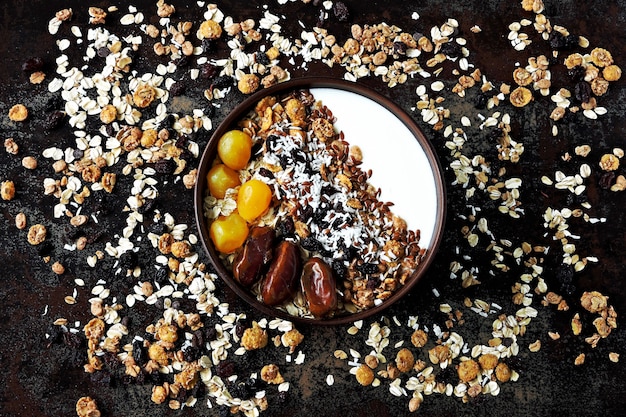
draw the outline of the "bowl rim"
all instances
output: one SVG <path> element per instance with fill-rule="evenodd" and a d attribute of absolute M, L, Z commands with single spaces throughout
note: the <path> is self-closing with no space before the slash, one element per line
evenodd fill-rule
<path fill-rule="evenodd" d="M 445 184 L 443 180 L 443 173 L 439 159 L 431 143 L 410 115 L 389 98 L 360 83 L 333 78 L 315 76 L 292 79 L 255 92 L 234 107 L 213 132 L 203 152 L 197 169 L 198 174 L 194 190 L 194 208 L 197 228 L 204 248 L 218 276 L 241 298 L 250 306 L 268 316 L 281 318 L 296 323 L 318 325 L 337 325 L 351 323 L 379 313 L 404 297 L 423 276 L 433 261 L 443 238 L 447 207 Z M 437 197 L 435 226 L 430 244 L 426 248 L 426 253 L 406 284 L 377 306 L 351 314 L 324 319 L 293 316 L 286 312 L 263 304 L 247 289 L 243 287 L 233 278 L 231 273 L 221 261 L 217 252 L 210 242 L 208 227 L 204 214 L 204 202 L 206 186 L 206 173 L 214 160 L 218 141 L 220 137 L 253 108 L 260 99 L 266 96 L 279 94 L 293 90 L 315 88 L 329 88 L 343 90 L 360 95 L 376 102 L 394 114 L 406 127 L 421 146 L 431 166 Z"/>

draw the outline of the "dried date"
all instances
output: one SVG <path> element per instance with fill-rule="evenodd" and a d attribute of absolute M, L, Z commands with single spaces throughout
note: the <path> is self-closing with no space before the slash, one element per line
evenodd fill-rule
<path fill-rule="evenodd" d="M 264 269 L 268 264 L 272 257 L 272 251 L 274 243 L 275 235 L 274 229 L 270 227 L 256 227 L 251 230 L 250 236 L 243 249 L 237 256 L 233 264 L 233 275 L 240 283 L 246 287 L 250 287 L 259 280 Z"/>
<path fill-rule="evenodd" d="M 299 249 L 297 245 L 288 241 L 282 241 L 275 250 L 274 256 L 267 273 L 262 286 L 262 296 L 263 302 L 267 305 L 273 306 L 281 304 L 294 295 L 298 278 L 301 274 L 302 264 Z"/>
<path fill-rule="evenodd" d="M 303 267 L 301 282 L 302 289 L 308 304 L 310 312 L 316 317 L 324 317 L 329 315 L 335 310 L 337 303 L 336 281 L 331 268 L 321 258 L 313 257 L 306 262 Z"/>

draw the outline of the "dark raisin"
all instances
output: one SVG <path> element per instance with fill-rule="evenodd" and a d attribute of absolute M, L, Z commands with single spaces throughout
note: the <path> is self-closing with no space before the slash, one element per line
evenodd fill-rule
<path fill-rule="evenodd" d="M 216 340 L 217 338 L 217 332 L 215 328 L 216 327 L 211 326 L 210 327 L 206 327 L 204 330 L 204 337 L 206 342 L 210 342 Z"/>
<path fill-rule="evenodd" d="M 63 333 L 63 342 L 69 347 L 75 349 L 81 348 L 83 345 L 83 339 L 77 334 L 67 331 Z"/>
<path fill-rule="evenodd" d="M 362 263 L 364 264 L 358 265 L 357 264 L 356 269 L 360 272 L 364 274 L 373 274 L 377 272 L 378 272 L 378 265 L 374 263 L 366 262 Z"/>
<path fill-rule="evenodd" d="M 347 271 L 347 267 L 345 266 L 344 261 L 338 259 L 334 259 L 331 265 L 331 266 L 336 278 L 340 279 L 344 278 Z"/>
<path fill-rule="evenodd" d="M 124 270 L 130 270 L 134 269 L 137 265 L 138 262 L 138 258 L 136 253 L 132 251 L 128 251 L 120 255 L 119 262 L 119 266 Z"/>
<path fill-rule="evenodd" d="M 34 72 L 39 71 L 43 68 L 44 64 L 43 58 L 39 57 L 33 57 L 28 59 L 23 63 L 21 67 L 22 71 L 27 72 Z"/>
<path fill-rule="evenodd" d="M 202 398 L 205 396 L 206 392 L 206 385 L 203 383 L 196 383 L 194 387 L 192 388 L 191 395 L 196 398 Z"/>
<path fill-rule="evenodd" d="M 222 378 L 227 378 L 235 374 L 236 369 L 235 368 L 235 363 L 231 360 L 225 360 L 220 362 L 216 365 L 215 370 L 216 375 L 217 375 Z"/>
<path fill-rule="evenodd" d="M 397 41 L 393 43 L 393 49 L 394 53 L 402 55 L 406 54 L 407 46 L 405 43 L 398 41 Z"/>
<path fill-rule="evenodd" d="M 416 41 L 417 41 L 423 37 L 424 37 L 423 33 L 419 32 L 414 32 L 412 35 L 413 39 Z"/>
<path fill-rule="evenodd" d="M 141 207 L 139 207 L 138 212 L 142 214 L 144 214 L 148 213 L 152 211 L 156 208 L 157 204 L 157 199 L 147 198 Z"/>
<path fill-rule="evenodd" d="M 261 167 L 259 170 L 259 175 L 260 175 L 267 178 L 272 179 L 274 178 L 274 174 L 268 169 L 264 167 Z"/>
<path fill-rule="evenodd" d="M 40 257 L 43 257 L 51 255 L 54 249 L 54 247 L 52 243 L 47 241 L 45 241 L 39 245 L 38 244 L 37 253 Z"/>
<path fill-rule="evenodd" d="M 210 118 L 212 118 L 215 114 L 215 107 L 213 104 L 209 103 L 204 109 L 204 115 Z"/>
<path fill-rule="evenodd" d="M 46 117 L 44 123 L 44 130 L 51 131 L 59 128 L 64 122 L 65 114 L 63 111 L 51 111 Z"/>
<path fill-rule="evenodd" d="M 191 138 L 187 135 L 182 134 L 177 140 L 176 139 L 175 146 L 178 148 L 182 149 L 187 147 L 188 143 Z"/>
<path fill-rule="evenodd" d="M 270 64 L 270 62 L 269 58 L 265 52 L 261 51 L 260 51 L 256 53 L 256 60 L 259 64 L 264 65 L 266 66 Z"/>
<path fill-rule="evenodd" d="M 209 39 L 203 39 L 202 44 L 202 48 L 204 53 L 213 53 L 217 52 L 217 43 L 215 40 Z"/>
<path fill-rule="evenodd" d="M 574 95 L 577 100 L 582 103 L 586 103 L 590 100 L 592 92 L 591 86 L 588 82 L 584 81 L 579 81 L 575 86 L 574 91 Z"/>
<path fill-rule="evenodd" d="M 321 243 L 315 238 L 313 236 L 309 236 L 301 240 L 301 247 L 309 251 L 319 251 L 322 247 Z"/>
<path fill-rule="evenodd" d="M 154 275 L 154 282 L 160 285 L 162 285 L 167 284 L 169 277 L 169 273 L 167 269 L 165 268 L 159 268 Z"/>
<path fill-rule="evenodd" d="M 62 329 L 58 326 L 53 325 L 48 328 L 47 333 L 47 340 L 48 342 L 47 347 L 49 347 L 54 344 L 59 343 L 60 343 L 62 339 L 63 333 Z"/>
<path fill-rule="evenodd" d="M 160 174 L 168 174 L 172 173 L 175 169 L 176 168 L 176 164 L 174 160 L 172 159 L 162 159 L 158 161 L 157 161 L 154 166 L 155 171 Z"/>
<path fill-rule="evenodd" d="M 174 97 L 180 96 L 184 94 L 186 90 L 186 86 L 183 82 L 179 81 L 172 84 L 169 90 L 171 96 Z"/>
<path fill-rule="evenodd" d="M 196 347 L 201 348 L 205 346 L 205 335 L 203 331 L 201 330 L 197 330 L 192 334 L 192 338 L 191 340 L 192 346 Z"/>
<path fill-rule="evenodd" d="M 557 31 L 552 31 L 549 36 L 549 39 L 548 39 L 550 46 L 553 50 L 559 50 L 564 49 L 566 45 L 566 40 L 564 35 Z"/>
<path fill-rule="evenodd" d="M 615 173 L 613 172 L 605 172 L 600 176 L 599 181 L 599 186 L 603 189 L 609 189 L 613 184 L 615 180 Z"/>
<path fill-rule="evenodd" d="M 476 97 L 474 106 L 475 104 L 476 109 L 482 110 L 486 108 L 488 103 L 489 98 L 487 94 L 480 92 Z"/>
<path fill-rule="evenodd" d="M 165 224 L 161 223 L 153 223 L 149 228 L 149 232 L 153 233 L 157 235 L 161 235 L 167 232 L 168 228 Z"/>
<path fill-rule="evenodd" d="M 453 367 L 446 367 L 438 372 L 437 377 L 437 381 L 440 382 L 454 384 L 456 383 L 458 379 L 458 375 L 456 369 Z"/>
<path fill-rule="evenodd" d="M 214 80 L 212 84 L 214 87 L 219 88 L 224 88 L 231 87 L 233 84 L 233 78 L 229 76 L 219 76 L 214 79 Z"/>
<path fill-rule="evenodd" d="M 183 357 L 185 361 L 190 362 L 196 361 L 198 359 L 202 356 L 202 353 L 200 349 L 191 345 L 186 345 L 186 346 L 182 348 Z"/>
<path fill-rule="evenodd" d="M 349 11 L 347 6 L 342 1 L 338 1 L 333 4 L 333 12 L 335 16 L 340 22 L 344 22 L 348 20 L 349 16 Z"/>
<path fill-rule="evenodd" d="M 178 67 L 182 68 L 187 67 L 190 63 L 190 59 L 188 56 L 184 55 L 174 61 L 175 65 Z"/>
<path fill-rule="evenodd" d="M 106 371 L 100 370 L 102 371 L 95 372 L 91 374 L 90 373 L 90 377 L 91 381 L 97 385 L 104 386 L 111 386 L 112 384 L 112 377 L 110 373 Z"/>
<path fill-rule="evenodd" d="M 575 67 L 568 70 L 568 74 L 573 81 L 575 82 L 579 82 L 583 80 L 586 73 L 586 72 L 585 68 L 579 65 Z"/>
<path fill-rule="evenodd" d="M 278 236 L 282 236 L 284 237 L 293 235 L 295 231 L 295 226 L 292 217 L 283 217 L 278 220 L 276 227 L 276 231 Z"/>
<path fill-rule="evenodd" d="M 380 283 L 378 279 L 374 278 L 369 278 L 371 279 L 367 279 L 366 284 L 366 288 L 370 290 L 372 290 L 376 289 L 379 285 Z"/>
<path fill-rule="evenodd" d="M 81 159 L 84 155 L 84 151 L 80 149 L 75 149 L 74 148 L 73 153 L 74 158 L 79 159 Z"/>
<path fill-rule="evenodd" d="M 566 36 L 565 37 L 565 48 L 567 49 L 571 49 L 577 47 L 579 44 L 579 36 L 574 34 L 570 34 Z"/>
<path fill-rule="evenodd" d="M 98 47 L 97 54 L 98 56 L 104 58 L 110 55 L 111 51 L 108 47 L 104 46 L 99 48 Z"/>
<path fill-rule="evenodd" d="M 237 337 L 241 339 L 246 329 L 246 325 L 241 322 L 237 322 L 235 326 L 235 333 L 237 336 Z"/>
<path fill-rule="evenodd" d="M 302 208 L 301 209 L 299 215 L 300 220 L 304 222 L 306 222 L 312 217 L 314 213 L 314 209 L 310 206 L 306 206 Z"/>
<path fill-rule="evenodd" d="M 148 356 L 147 358 L 147 353 L 143 345 L 143 342 L 139 340 L 135 340 L 132 344 L 133 350 L 133 358 L 137 364 L 137 365 L 141 366 L 145 364 L 147 362 Z"/>
<path fill-rule="evenodd" d="M 289 392 L 287 391 L 281 391 L 277 394 L 276 401 L 277 399 L 277 403 L 281 404 L 287 401 L 287 400 L 289 396 Z"/>
<path fill-rule="evenodd" d="M 110 124 L 109 124 L 105 126 L 105 131 L 106 135 L 110 137 L 114 137 L 116 135 L 115 128 Z"/>
<path fill-rule="evenodd" d="M 460 45 L 456 42 L 452 41 L 451 42 L 447 42 L 441 45 L 441 49 L 440 51 L 447 56 L 451 58 L 455 58 L 459 57 L 462 53 L 462 49 Z"/>
<path fill-rule="evenodd" d="M 204 63 L 200 68 L 200 77 L 203 79 L 211 79 L 216 76 L 218 72 L 217 67 L 216 67 L 212 64 L 208 63 Z"/>

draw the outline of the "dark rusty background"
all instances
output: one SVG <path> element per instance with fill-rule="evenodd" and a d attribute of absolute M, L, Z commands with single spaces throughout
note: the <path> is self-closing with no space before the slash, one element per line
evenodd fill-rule
<path fill-rule="evenodd" d="M 47 146 L 68 146 L 69 129 L 47 135 L 43 134 L 41 113 L 50 95 L 44 86 L 31 86 L 20 68 L 25 59 L 36 55 L 45 58 L 47 75 L 52 78 L 57 50 L 47 30 L 47 22 L 60 8 L 73 7 L 75 14 L 73 23 L 86 27 L 88 6 L 119 5 L 118 19 L 126 10 L 125 2 L 43 0 L 39 1 L 3 0 L 0 4 L 0 137 L 15 137 L 21 147 L 18 158 L 0 150 L 0 180 L 13 179 L 19 190 L 16 200 L 0 203 L 0 269 L 0 416 L 72 416 L 77 398 L 89 394 L 97 400 L 104 417 L 131 416 L 217 415 L 203 406 L 176 412 L 149 402 L 150 384 L 141 386 L 116 384 L 102 387 L 82 371 L 82 358 L 64 344 L 48 347 L 44 335 L 54 317 L 87 321 L 86 293 L 72 308 L 63 303 L 63 297 L 71 293 L 76 275 L 92 283 L 102 274 L 113 282 L 106 269 L 111 263 L 101 262 L 95 271 L 86 267 L 83 256 L 63 252 L 65 226 L 52 219 L 53 198 L 42 197 L 42 180 L 52 172 L 40 154 Z M 580 253 L 596 255 L 601 261 L 574 277 L 575 292 L 567 298 L 572 310 L 566 314 L 538 306 L 540 313 L 520 340 L 521 351 L 513 366 L 520 374 L 519 382 L 502 384 L 499 397 L 483 396 L 469 404 L 441 395 L 428 396 L 417 414 L 433 416 L 614 416 L 626 414 L 625 353 L 626 337 L 621 320 L 626 311 L 626 281 L 624 277 L 625 222 L 624 195 L 599 189 L 595 173 L 589 180 L 588 196 L 594 215 L 609 219 L 605 224 L 579 226 L 573 233 L 581 234 Z M 539 194 L 539 176 L 573 169 L 559 157 L 579 144 L 588 143 L 594 148 L 588 163 L 595 165 L 600 155 L 616 147 L 626 147 L 626 89 L 624 76 L 599 103 L 610 111 L 594 123 L 577 118 L 561 125 L 561 135 L 552 139 L 547 118 L 552 105 L 547 100 L 514 113 L 513 134 L 527 147 L 520 164 L 514 168 L 526 180 L 522 198 L 527 215 L 524 220 L 512 221 L 498 216 L 491 226 L 498 236 L 549 244 L 543 235 L 541 215 L 548 205 L 559 207 L 567 203 L 561 194 Z M 329 19 L 326 26 L 341 40 L 350 35 L 350 23 L 372 24 L 384 21 L 410 31 L 427 32 L 450 17 L 458 19 L 472 55 L 470 59 L 490 80 L 510 82 L 515 63 L 549 50 L 533 46 L 523 53 L 516 53 L 507 42 L 508 24 L 533 15 L 522 12 L 518 1 L 474 0 L 470 1 L 424 0 L 420 1 L 345 1 L 351 11 L 348 24 Z M 306 337 L 303 348 L 307 356 L 303 366 L 285 365 L 282 372 L 292 384 L 289 397 L 281 405 L 270 396 L 269 416 L 406 416 L 408 399 L 392 397 L 387 388 L 359 388 L 345 363 L 331 357 L 335 347 L 346 348 L 346 328 L 300 328 Z M 385 316 L 415 314 L 425 323 L 444 321 L 437 305 L 447 301 L 459 305 L 465 296 L 480 297 L 510 306 L 510 288 L 515 276 L 483 277 L 483 285 L 463 292 L 457 281 L 448 280 L 448 266 L 461 239 L 458 214 L 466 213 L 462 190 L 449 186 L 448 224 L 442 249 L 428 275 L 405 300 L 389 309 Z M 622 68 L 626 69 L 626 11 L 621 1 L 546 0 L 546 15 L 555 23 L 587 37 L 592 45 L 607 48 Z M 573 311 L 580 311 L 578 299 L 583 290 L 598 290 L 609 296 L 618 313 L 618 329 L 594 350 L 567 328 Z M 284 15 L 283 34 L 292 38 L 300 37 L 299 18 L 310 29 L 317 20 L 319 6 L 294 1 L 280 7 L 275 0 L 218 2 L 225 14 L 240 19 L 260 19 L 265 3 L 273 13 Z M 14 225 L 14 216 L 21 210 L 33 221 L 49 224 L 54 259 L 63 259 L 68 271 L 58 278 Z M 410 111 L 416 100 L 415 87 L 423 81 L 419 77 L 390 90 L 377 78 L 361 80 Z M 160 209 L 173 213 L 179 222 L 192 223 L 192 191 L 175 200 L 167 187 L 157 201 Z M 465 325 L 458 330 L 470 345 L 488 340 L 492 319 L 480 319 L 467 312 Z M 268 348 L 249 357 L 250 370 L 273 360 L 284 361 L 284 352 Z M 31 119 L 23 124 L 8 123 L 7 110 L 19 101 L 31 108 Z M 180 15 L 197 22 L 202 18 L 195 3 L 172 0 Z M 112 203 L 113 210 L 100 227 L 120 231 L 122 201 Z M 549 285 L 558 291 L 554 278 L 560 268 L 557 250 L 543 273 Z M 450 162 L 441 137 L 425 126 L 424 131 L 432 140 L 444 166 Z M 219 292 L 235 311 L 247 311 L 251 317 L 260 317 L 239 302 L 225 286 Z M 215 125 L 243 98 L 234 92 L 213 119 Z M 32 173 L 20 167 L 21 156 L 37 155 L 41 166 Z M 307 72 L 290 67 L 292 77 L 330 72 L 323 64 L 312 64 Z M 132 1 L 147 17 L 155 15 L 154 1 Z M 154 312 L 133 312 L 132 323 L 154 320 Z M 477 250 L 472 255 L 477 266 L 487 268 L 490 259 Z M 529 353 L 527 345 L 540 338 L 544 347 L 538 353 Z M 578 368 L 572 364 L 579 352 L 587 353 L 587 362 Z M 608 361 L 608 352 L 622 353 L 623 360 L 616 364 Z M 550 342 L 546 332 L 557 330 L 563 338 Z M 327 387 L 324 377 L 332 372 L 336 384 Z M 443 294 L 442 299 L 432 299 L 433 286 Z M 483 30 L 476 36 L 468 30 L 478 24 Z M 111 236 L 105 234 L 96 244 L 101 248 Z M 447 103 L 460 115 L 463 108 L 453 102 Z M 362 337 L 352 338 L 363 353 Z M 149 68 L 150 62 L 140 57 L 138 64 Z M 343 70 L 335 67 L 331 74 L 342 77 Z M 420 20 L 410 19 L 413 11 L 420 13 Z M 392 344 L 403 332 L 395 329 Z M 209 134 L 198 139 L 204 146 Z M 554 70 L 555 79 L 566 76 Z M 106 25 L 114 25 L 115 18 L 109 18 Z"/>

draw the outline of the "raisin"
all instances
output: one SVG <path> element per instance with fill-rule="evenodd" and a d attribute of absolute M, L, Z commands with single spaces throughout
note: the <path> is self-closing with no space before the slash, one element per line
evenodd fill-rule
<path fill-rule="evenodd" d="M 568 70 L 568 74 L 570 77 L 574 82 L 578 82 L 583 81 L 586 72 L 585 68 L 579 65 L 575 67 Z"/>
<path fill-rule="evenodd" d="M 132 251 L 128 251 L 120 255 L 119 262 L 120 267 L 124 270 L 130 270 L 134 269 L 137 265 L 138 261 L 138 258 L 136 253 Z"/>
<path fill-rule="evenodd" d="M 137 364 L 137 365 L 142 366 L 147 362 L 147 353 L 143 345 L 143 342 L 139 340 L 135 340 L 132 344 L 133 350 L 133 358 Z"/>
<path fill-rule="evenodd" d="M 366 262 L 362 263 L 364 264 L 358 265 L 357 264 L 356 269 L 360 272 L 364 274 L 373 274 L 378 272 L 378 265 L 374 263 Z"/>
<path fill-rule="evenodd" d="M 55 111 L 49 112 L 44 121 L 44 131 L 51 131 L 57 129 L 62 125 L 65 118 L 65 113 L 59 110 Z"/>
<path fill-rule="evenodd" d="M 215 40 L 209 39 L 203 39 L 202 44 L 202 48 L 204 53 L 213 53 L 217 52 L 217 43 Z"/>
<path fill-rule="evenodd" d="M 73 155 L 75 159 L 81 159 L 84 155 L 84 151 L 80 149 L 74 149 L 73 151 Z"/>
<path fill-rule="evenodd" d="M 336 259 L 332 262 L 331 266 L 336 278 L 343 279 L 347 271 L 347 268 L 342 260 Z"/>
<path fill-rule="evenodd" d="M 270 62 L 269 58 L 265 52 L 261 51 L 258 51 L 256 55 L 256 60 L 259 64 L 264 65 L 266 66 L 270 64 Z"/>
<path fill-rule="evenodd" d="M 277 403 L 281 404 L 287 401 L 287 400 L 289 396 L 289 392 L 287 391 L 280 391 L 277 395 L 277 399 L 276 397 Z"/>
<path fill-rule="evenodd" d="M 174 97 L 180 96 L 184 94 L 186 90 L 186 87 L 184 83 L 179 81 L 172 84 L 169 90 L 171 96 Z"/>
<path fill-rule="evenodd" d="M 607 173 L 603 173 L 599 179 L 599 186 L 603 189 L 608 189 L 613 185 L 615 178 L 615 173 L 613 172 L 605 172 Z"/>
<path fill-rule="evenodd" d="M 323 248 L 322 247 L 321 243 L 315 238 L 311 236 L 309 236 L 301 240 L 301 247 L 309 251 L 318 251 Z"/>
<path fill-rule="evenodd" d="M 394 53 L 402 55 L 406 54 L 407 47 L 405 43 L 398 41 L 397 41 L 393 43 L 393 49 Z"/>
<path fill-rule="evenodd" d="M 104 46 L 97 49 L 97 54 L 99 57 L 106 58 L 109 54 L 110 56 L 111 51 L 108 47 Z"/>
<path fill-rule="evenodd" d="M 462 53 L 462 49 L 460 45 L 456 42 L 447 42 L 443 44 L 442 43 L 440 52 L 451 58 L 455 58 L 459 57 Z"/>
<path fill-rule="evenodd" d="M 259 170 L 259 175 L 260 175 L 267 178 L 272 179 L 274 178 L 274 174 L 268 169 L 264 167 L 261 167 Z"/>
<path fill-rule="evenodd" d="M 276 231 L 278 236 L 285 237 L 292 236 L 295 231 L 295 227 L 292 217 L 284 217 L 280 218 L 276 225 Z"/>
<path fill-rule="evenodd" d="M 548 39 L 550 46 L 553 50 L 559 50 L 564 49 L 566 45 L 566 40 L 564 35 L 557 31 L 552 31 L 549 36 L 549 39 Z"/>
<path fill-rule="evenodd" d="M 168 227 L 165 224 L 161 223 L 153 223 L 149 228 L 149 232 L 153 233 L 157 235 L 161 235 L 168 231 Z"/>
<path fill-rule="evenodd" d="M 60 343 L 62 339 L 63 333 L 62 329 L 58 326 L 51 325 L 53 326 L 50 326 L 47 332 L 47 338 L 48 342 L 47 347 L 49 347 L 54 344 L 59 343 Z"/>
<path fill-rule="evenodd" d="M 44 64 L 43 58 L 39 57 L 33 57 L 28 59 L 23 63 L 21 67 L 22 71 L 27 72 L 34 72 L 39 71 L 43 68 Z"/>
<path fill-rule="evenodd" d="M 214 80 L 212 85 L 217 88 L 224 88 L 231 87 L 233 84 L 233 78 L 229 76 L 219 76 L 214 79 Z"/>
<path fill-rule="evenodd" d="M 113 381 L 112 382 L 112 377 L 110 373 L 106 371 L 98 371 L 100 372 L 95 372 L 90 375 L 90 377 L 91 381 L 97 385 L 104 386 L 111 386 Z"/>
<path fill-rule="evenodd" d="M 210 342 L 216 340 L 217 338 L 217 332 L 215 328 L 216 327 L 211 326 L 210 327 L 206 327 L 204 330 L 204 338 L 206 342 Z"/>
<path fill-rule="evenodd" d="M 566 36 L 565 37 L 565 48 L 567 49 L 571 49 L 577 47 L 579 43 L 579 35 L 570 34 Z"/>
<path fill-rule="evenodd" d="M 182 348 L 183 357 L 185 361 L 190 362 L 196 361 L 198 359 L 202 356 L 202 353 L 200 349 L 191 345 L 187 345 Z"/>
<path fill-rule="evenodd" d="M 176 163 L 171 159 L 162 159 L 158 161 L 157 161 L 154 166 L 155 171 L 160 174 L 168 174 L 172 173 L 175 169 L 176 167 Z"/>
<path fill-rule="evenodd" d="M 187 67 L 190 63 L 190 59 L 188 56 L 184 55 L 174 61 L 175 65 L 178 67 L 182 68 Z"/>
<path fill-rule="evenodd" d="M 204 63 L 200 68 L 200 77 L 203 79 L 211 79 L 217 75 L 217 69 L 214 65 L 209 63 Z"/>
<path fill-rule="evenodd" d="M 341 1 L 338 1 L 333 4 L 333 12 L 338 21 L 342 22 L 346 22 L 348 20 L 349 16 L 349 12 L 348 8 L 345 3 Z"/>
<path fill-rule="evenodd" d="M 584 81 L 580 81 L 575 85 L 574 92 L 574 96 L 578 101 L 582 103 L 586 103 L 590 100 L 592 92 L 591 86 L 588 82 Z"/>
<path fill-rule="evenodd" d="M 215 370 L 216 375 L 217 375 L 222 378 L 227 378 L 235 374 L 236 369 L 235 368 L 235 363 L 231 360 L 224 360 L 226 361 L 222 361 L 216 365 Z"/>
<path fill-rule="evenodd" d="M 476 109 L 482 110 L 486 108 L 488 103 L 489 98 L 486 94 L 481 92 L 476 96 L 475 105 Z"/>

